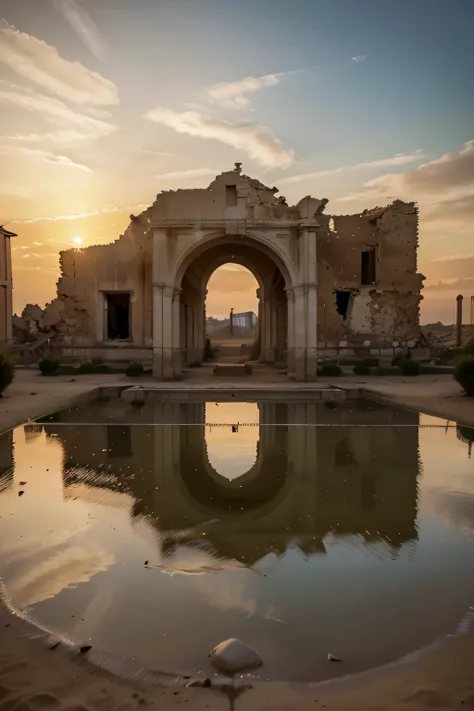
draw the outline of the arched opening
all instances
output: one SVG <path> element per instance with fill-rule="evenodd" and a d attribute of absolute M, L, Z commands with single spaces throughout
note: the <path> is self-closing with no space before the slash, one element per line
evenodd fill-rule
<path fill-rule="evenodd" d="M 230 262 L 217 267 L 208 280 L 206 287 L 206 340 L 208 347 L 206 357 L 213 356 L 220 360 L 235 361 L 242 362 L 258 358 L 258 295 L 259 283 L 251 270 L 244 266 Z"/>
<path fill-rule="evenodd" d="M 258 286 L 256 290 L 256 344 L 252 358 L 262 363 L 282 366 L 287 363 L 292 336 L 288 318 L 287 290 L 291 290 L 291 280 L 285 264 L 279 257 L 277 252 L 252 237 L 240 236 L 216 236 L 184 256 L 177 268 L 175 284 L 174 329 L 174 375 L 180 374 L 182 366 L 200 365 L 205 360 L 206 316 L 209 284 L 212 277 L 220 268 L 233 269 L 235 274 L 245 274 L 244 268 L 252 273 Z M 224 285 L 221 281 L 222 294 Z"/>

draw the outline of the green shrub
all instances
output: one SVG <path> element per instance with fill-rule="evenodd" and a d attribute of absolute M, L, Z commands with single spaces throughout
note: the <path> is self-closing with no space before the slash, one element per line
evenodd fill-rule
<path fill-rule="evenodd" d="M 465 355 L 456 359 L 454 369 L 454 377 L 464 390 L 467 395 L 474 398 L 474 355 Z"/>
<path fill-rule="evenodd" d="M 325 377 L 336 377 L 342 375 L 342 371 L 338 364 L 331 363 L 322 363 L 318 369 L 318 375 Z"/>
<path fill-rule="evenodd" d="M 131 362 L 127 367 L 125 373 L 127 377 L 139 377 L 143 375 L 144 369 L 143 365 L 139 362 Z"/>
<path fill-rule="evenodd" d="M 363 362 L 356 364 L 354 368 L 353 369 L 354 374 L 359 375 L 370 375 L 371 371 L 370 367 Z"/>
<path fill-rule="evenodd" d="M 0 397 L 3 397 L 3 392 L 12 382 L 14 377 L 15 371 L 15 366 L 14 362 L 8 355 L 4 354 L 0 354 Z"/>
<path fill-rule="evenodd" d="M 47 356 L 39 361 L 38 366 L 42 375 L 45 376 L 55 376 L 59 374 L 60 366 L 60 360 L 51 356 Z"/>
<path fill-rule="evenodd" d="M 420 374 L 421 368 L 420 364 L 416 361 L 410 358 L 406 358 L 400 362 L 399 367 L 401 374 L 405 376 L 415 376 Z"/>
<path fill-rule="evenodd" d="M 366 358 L 361 361 L 360 365 L 363 365 L 369 368 L 374 367 L 378 367 L 380 362 L 379 359 L 374 357 L 375 358 Z M 358 363 L 355 365 L 359 365 Z"/>
<path fill-rule="evenodd" d="M 113 370 L 109 365 L 102 363 L 98 364 L 94 364 L 94 373 L 99 374 L 108 374 L 113 372 Z"/>
<path fill-rule="evenodd" d="M 92 361 L 85 361 L 80 364 L 77 369 L 77 372 L 81 374 L 92 374 L 96 371 L 95 370 L 96 367 Z"/>

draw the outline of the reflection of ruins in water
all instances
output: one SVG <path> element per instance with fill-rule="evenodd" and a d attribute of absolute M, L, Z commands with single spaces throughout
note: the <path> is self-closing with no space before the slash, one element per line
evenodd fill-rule
<path fill-rule="evenodd" d="M 179 545 L 202 545 L 202 534 L 192 530 L 206 525 L 205 545 L 216 557 L 235 559 L 251 565 L 270 552 L 283 553 L 289 545 L 296 545 L 306 554 L 325 552 L 324 537 L 329 533 L 338 536 L 360 534 L 368 543 L 385 539 L 393 549 L 417 537 L 418 413 L 398 412 L 381 406 L 356 403 L 330 411 L 319 404 L 297 403 L 260 403 L 257 454 L 255 464 L 239 478 L 229 479 L 209 463 L 206 446 L 205 403 L 155 402 L 140 412 L 130 407 L 125 414 L 123 402 L 106 409 L 109 424 L 61 426 L 45 425 L 46 432 L 60 439 L 64 448 L 63 482 L 66 499 L 87 496 L 99 488 L 124 493 L 123 504 L 130 507 L 130 495 L 134 500 L 130 513 L 133 518 L 143 517 L 158 530 L 162 555 L 172 555 Z M 379 424 L 374 427 L 350 426 L 367 422 L 368 415 Z M 304 426 L 318 423 L 336 426 Z M 64 422 L 69 418 L 66 413 L 59 418 Z"/>

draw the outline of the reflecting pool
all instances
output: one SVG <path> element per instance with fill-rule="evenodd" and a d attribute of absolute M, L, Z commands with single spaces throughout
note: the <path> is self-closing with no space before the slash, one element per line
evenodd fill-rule
<path fill-rule="evenodd" d="M 254 674 L 261 679 L 317 680 L 363 670 L 392 661 L 462 627 L 474 599 L 474 458 L 470 458 L 473 431 L 430 417 L 359 400 L 331 406 L 301 402 L 151 402 L 139 408 L 118 399 L 68 410 L 17 429 L 0 437 L 0 574 L 9 603 L 44 628 L 152 670 L 181 674 L 209 673 L 208 652 L 227 637 L 237 637 L 260 650 L 265 665 Z M 328 652 L 343 659 L 341 665 L 327 662 Z"/>

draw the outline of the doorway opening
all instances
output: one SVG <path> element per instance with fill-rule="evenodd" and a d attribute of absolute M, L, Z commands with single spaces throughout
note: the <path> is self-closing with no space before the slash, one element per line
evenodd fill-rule
<path fill-rule="evenodd" d="M 222 355 L 231 356 L 238 360 L 249 360 L 257 340 L 258 328 L 258 302 L 257 295 L 258 283 L 255 277 L 247 268 L 235 263 L 227 263 L 215 269 L 207 284 L 206 309 L 206 337 L 210 340 L 211 348 L 215 351 L 219 350 Z"/>
<path fill-rule="evenodd" d="M 131 302 L 130 293 L 124 292 L 105 293 L 106 323 L 106 340 L 130 340 L 131 334 L 130 324 L 131 308 Z"/>

